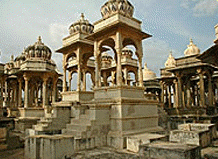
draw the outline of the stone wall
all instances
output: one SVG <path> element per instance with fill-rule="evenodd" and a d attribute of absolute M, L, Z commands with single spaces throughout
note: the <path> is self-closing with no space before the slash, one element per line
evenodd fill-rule
<path fill-rule="evenodd" d="M 142 158 L 149 158 L 168 159 L 200 159 L 201 156 L 200 151 L 200 147 L 198 146 L 182 144 L 178 143 L 161 142 L 158 142 L 154 143 L 143 145 L 140 146 L 139 155 L 142 156 L 144 157 Z"/>
<path fill-rule="evenodd" d="M 25 159 L 37 159 L 41 158 L 46 159 L 59 159 L 68 157 L 73 155 L 74 153 L 74 139 L 72 136 L 62 135 L 55 135 L 51 136 L 47 135 L 40 135 L 36 136 L 31 136 L 26 138 L 25 141 Z"/>
<path fill-rule="evenodd" d="M 196 145 L 203 147 L 205 147 L 211 144 L 212 142 L 209 130 L 203 131 L 192 131 L 178 130 L 174 130 L 170 132 L 170 142 L 175 142 L 187 144 Z"/>

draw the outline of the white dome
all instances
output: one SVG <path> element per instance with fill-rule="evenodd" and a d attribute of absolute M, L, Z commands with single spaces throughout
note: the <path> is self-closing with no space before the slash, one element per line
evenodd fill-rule
<path fill-rule="evenodd" d="M 143 81 L 155 79 L 156 78 L 156 74 L 154 72 L 147 68 L 147 64 L 146 62 L 143 70 Z"/>
<path fill-rule="evenodd" d="M 79 20 L 71 25 L 69 29 L 70 34 L 72 34 L 76 32 L 86 33 L 88 34 L 93 33 L 94 27 L 88 20 L 85 20 L 84 15 L 82 12 L 81 16 L 80 20 Z"/>
<path fill-rule="evenodd" d="M 172 52 L 170 52 L 169 56 L 166 62 L 165 63 L 165 67 L 167 68 L 176 67 L 176 61 L 174 57 L 172 56 Z"/>
<path fill-rule="evenodd" d="M 193 45 L 193 41 L 194 40 L 190 39 L 190 43 L 187 47 L 187 48 L 184 52 L 185 56 L 189 56 L 196 55 L 200 53 L 200 49 L 194 44 Z"/>
<path fill-rule="evenodd" d="M 108 0 L 101 8 L 101 13 L 104 19 L 105 18 L 106 18 L 114 14 L 119 13 L 123 15 L 128 17 L 132 17 L 133 16 L 134 8 L 131 3 L 127 0 Z"/>

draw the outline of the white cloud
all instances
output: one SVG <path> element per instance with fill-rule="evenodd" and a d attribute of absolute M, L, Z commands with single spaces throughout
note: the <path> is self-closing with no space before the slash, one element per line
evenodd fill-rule
<path fill-rule="evenodd" d="M 52 24 L 49 26 L 49 33 L 51 38 L 51 42 L 58 45 L 59 43 L 60 45 L 61 40 L 59 39 L 61 39 L 68 34 L 68 26 L 62 24 L 56 23 Z"/>
<path fill-rule="evenodd" d="M 152 39 L 145 40 L 143 43 L 143 50 L 144 54 L 143 59 L 143 63 L 145 63 L 145 61 L 148 65 L 148 69 L 149 68 L 157 74 L 158 77 L 159 75 L 159 70 L 164 67 L 164 64 L 167 59 L 170 52 L 171 51 L 173 52 L 173 56 L 176 57 L 178 57 L 178 51 L 171 48 L 170 49 L 169 43 L 166 42 L 166 41 L 154 38 L 150 38 Z"/>
<path fill-rule="evenodd" d="M 211 16 L 215 15 L 218 10 L 218 4 L 217 0 L 183 0 L 181 4 L 179 5 L 182 7 L 188 10 L 190 9 L 192 12 L 194 16 L 199 17 L 204 17 Z"/>

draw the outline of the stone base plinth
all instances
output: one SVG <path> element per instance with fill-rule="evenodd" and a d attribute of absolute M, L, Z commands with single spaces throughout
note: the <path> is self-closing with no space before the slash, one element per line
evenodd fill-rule
<path fill-rule="evenodd" d="M 74 139 L 72 136 L 62 135 L 52 135 L 54 136 L 46 135 L 39 135 L 37 136 L 31 136 L 26 138 L 25 143 L 25 159 L 42 158 L 49 159 L 68 158 L 74 154 Z"/>
<path fill-rule="evenodd" d="M 20 117 L 13 120 L 15 120 L 15 131 L 21 132 L 24 133 L 26 129 L 28 129 L 32 128 L 33 125 L 36 125 L 38 120 L 40 120 L 40 118 L 29 117 L 28 119 L 28 117 L 24 118 Z"/>
<path fill-rule="evenodd" d="M 216 125 L 214 124 L 205 124 L 195 123 L 191 123 L 189 124 L 184 124 L 178 125 L 178 129 L 180 130 L 193 131 L 205 131 L 209 130 L 210 134 L 210 135 L 212 138 L 210 139 L 216 139 L 217 137 L 216 129 Z"/>
<path fill-rule="evenodd" d="M 69 91 L 67 92 L 63 92 L 61 93 L 62 97 L 62 101 L 91 101 L 94 97 L 94 92 L 82 91 Z"/>
<path fill-rule="evenodd" d="M 198 146 L 182 144 L 178 143 L 160 142 L 156 142 L 148 144 L 144 145 L 141 145 L 140 148 L 139 152 L 140 156 L 143 156 L 143 158 L 149 158 L 168 159 L 199 159 L 201 158 L 200 147 Z"/>
<path fill-rule="evenodd" d="M 178 130 L 174 130 L 170 132 L 170 142 L 175 142 L 182 143 L 186 144 L 197 145 L 201 147 L 205 147 L 211 144 L 212 144 L 212 140 L 211 139 L 212 137 L 209 130 L 201 131 L 190 131 Z"/>
<path fill-rule="evenodd" d="M 20 113 L 20 117 L 23 118 L 35 117 L 36 118 L 44 117 L 45 114 L 44 109 L 45 108 L 37 107 L 31 107 L 27 108 L 18 108 Z"/>
<path fill-rule="evenodd" d="M 144 95 L 144 89 L 142 87 L 126 86 L 116 86 L 114 87 L 107 87 L 95 88 L 94 91 L 94 98 L 97 100 L 111 99 L 124 98 L 141 98 L 141 99 L 145 98 Z"/>
<path fill-rule="evenodd" d="M 159 140 L 163 141 L 167 141 L 167 136 L 165 135 L 154 134 L 144 133 L 145 134 L 140 134 L 127 137 L 127 150 L 134 152 L 138 152 L 139 150 L 139 145 L 146 144 L 148 144 L 154 141 L 158 141 Z"/>

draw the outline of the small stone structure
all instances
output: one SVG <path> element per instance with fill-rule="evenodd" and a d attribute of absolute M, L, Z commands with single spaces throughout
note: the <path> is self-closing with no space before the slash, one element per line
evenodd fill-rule
<path fill-rule="evenodd" d="M 167 141 L 167 139 L 166 135 L 152 134 L 147 133 L 143 134 L 135 135 L 127 137 L 127 150 L 129 150 L 134 152 L 138 152 L 139 150 L 139 145 L 151 143 L 151 142 L 159 140 L 166 141 Z"/>
<path fill-rule="evenodd" d="M 74 153 L 74 139 L 72 136 L 66 135 L 55 135 L 51 136 L 47 135 L 37 135 L 35 136 L 30 136 L 25 139 L 25 159 L 37 159 L 41 158 L 46 159 L 59 159 L 66 158 L 73 155 Z"/>
<path fill-rule="evenodd" d="M 195 123 L 191 123 L 189 124 L 184 124 L 178 125 L 178 130 L 174 130 L 170 132 L 170 141 L 172 142 L 176 142 L 189 144 L 196 145 L 203 147 L 210 146 L 208 145 L 212 144 L 213 139 L 215 139 L 217 138 L 216 129 L 216 125 L 214 124 L 203 124 Z"/>
<path fill-rule="evenodd" d="M 209 130 L 201 131 L 192 131 L 178 130 L 174 130 L 170 132 L 170 142 L 175 142 L 187 144 L 193 145 L 197 145 L 203 147 L 205 147 L 211 144 L 211 138 Z"/>
<path fill-rule="evenodd" d="M 143 158 L 149 158 L 168 159 L 200 159 L 201 155 L 200 152 L 200 148 L 199 146 L 183 144 L 179 143 L 161 142 L 156 142 L 152 143 L 143 145 L 140 146 L 140 151 L 139 149 L 140 156 L 143 156 Z"/>
<path fill-rule="evenodd" d="M 178 129 L 181 130 L 196 131 L 202 131 L 209 130 L 210 134 L 210 136 L 213 138 L 211 139 L 216 139 L 217 137 L 216 129 L 216 125 L 214 124 L 208 124 L 194 123 L 190 123 L 188 124 L 182 124 L 178 125 Z"/>

